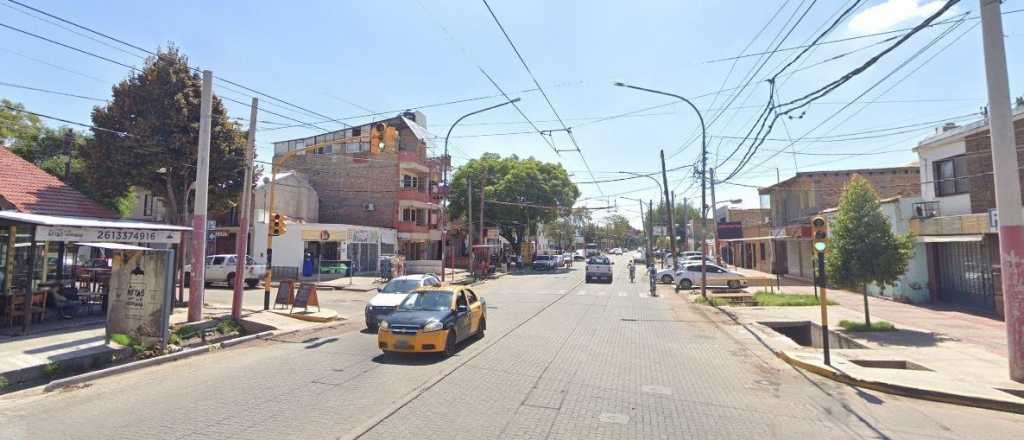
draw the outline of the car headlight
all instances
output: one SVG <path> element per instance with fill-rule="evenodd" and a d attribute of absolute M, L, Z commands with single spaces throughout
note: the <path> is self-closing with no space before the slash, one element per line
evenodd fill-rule
<path fill-rule="evenodd" d="M 389 325 L 387 321 L 383 320 L 379 322 L 378 326 L 380 329 L 387 330 L 389 327 Z"/>
<path fill-rule="evenodd" d="M 367 312 L 371 311 L 372 307 L 371 305 L 367 304 L 365 307 L 365 311 Z"/>
<path fill-rule="evenodd" d="M 441 330 L 443 328 L 443 324 L 438 320 L 434 319 L 429 321 L 424 325 L 423 330 L 426 332 Z"/>

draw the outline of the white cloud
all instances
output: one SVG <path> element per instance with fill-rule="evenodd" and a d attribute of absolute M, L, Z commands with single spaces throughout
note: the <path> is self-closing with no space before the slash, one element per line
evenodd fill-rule
<path fill-rule="evenodd" d="M 866 9 L 852 17 L 848 25 L 849 29 L 858 34 L 879 32 L 889 30 L 911 20 L 922 19 L 936 12 L 944 4 L 943 0 L 926 1 L 922 3 L 918 0 L 885 0 L 884 2 Z M 945 15 L 955 12 L 956 6 L 947 11 Z"/>

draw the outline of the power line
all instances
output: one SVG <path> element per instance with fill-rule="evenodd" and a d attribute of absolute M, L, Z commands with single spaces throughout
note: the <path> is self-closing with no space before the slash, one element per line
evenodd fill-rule
<path fill-rule="evenodd" d="M 499 19 L 487 1 L 488 0 L 482 0 L 491 16 L 513 50 L 520 62 L 543 97 L 548 106 L 558 121 L 562 128 L 567 134 L 581 158 L 592 179 L 597 180 L 590 168 L 590 166 L 582 152 L 578 143 L 570 128 L 565 123 L 537 79 Z M 598 183 L 596 186 L 599 192 L 603 194 L 603 191 Z"/>
<path fill-rule="evenodd" d="M 129 133 L 95 126 L 93 125 L 81 123 L 61 118 L 40 113 L 33 112 L 25 109 L 10 105 L 0 103 L 1 106 L 10 110 L 28 114 L 44 118 L 58 121 L 73 125 L 111 133 L 122 137 L 127 136 L 136 137 Z"/>
<path fill-rule="evenodd" d="M 52 90 L 4 82 L 0 81 L 0 86 L 4 86 L 40 92 L 88 100 L 100 102 L 108 102 L 108 100 L 104 99 L 80 95 Z"/>

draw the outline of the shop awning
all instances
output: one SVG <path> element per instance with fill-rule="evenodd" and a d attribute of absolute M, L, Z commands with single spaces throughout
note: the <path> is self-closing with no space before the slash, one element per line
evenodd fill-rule
<path fill-rule="evenodd" d="M 766 240 L 781 239 L 790 238 L 787 236 L 769 236 L 749 237 L 745 237 L 730 239 L 722 239 L 718 241 L 725 242 L 732 242 L 753 241 Z"/>
<path fill-rule="evenodd" d="M 142 251 L 153 250 L 152 248 L 138 246 L 120 243 L 109 243 L 89 242 L 84 243 L 77 243 L 78 246 L 84 246 L 107 249 L 116 250 L 138 250 Z"/>
<path fill-rule="evenodd" d="M 37 241 L 82 242 L 99 243 L 117 242 L 128 243 L 154 243 L 175 244 L 180 242 L 182 231 L 190 231 L 191 227 L 144 222 L 46 215 L 9 211 L 0 211 L 0 224 L 29 224 L 35 226 L 35 236 Z"/>
<path fill-rule="evenodd" d="M 925 235 L 916 237 L 916 241 L 924 243 L 940 243 L 963 242 L 975 242 L 982 241 L 984 237 L 981 233 L 974 235 L 955 235 L 931 236 Z"/>

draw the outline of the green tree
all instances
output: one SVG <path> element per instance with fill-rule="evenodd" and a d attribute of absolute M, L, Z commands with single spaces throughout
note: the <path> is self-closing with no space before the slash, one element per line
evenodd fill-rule
<path fill-rule="evenodd" d="M 614 247 L 622 247 L 626 245 L 626 241 L 633 229 L 630 225 L 628 218 L 620 214 L 612 214 L 604 219 L 606 233 L 606 237 Z"/>
<path fill-rule="evenodd" d="M 82 152 L 82 157 L 88 168 L 92 179 L 109 181 L 111 185 L 96 186 L 109 197 L 134 186 L 145 189 L 166 201 L 169 212 L 168 222 L 186 224 L 190 185 L 196 178 L 195 168 L 199 130 L 201 87 L 201 76 L 189 67 L 187 58 L 173 46 L 147 59 L 145 67 L 132 76 L 113 87 L 112 99 L 107 105 L 93 108 L 92 117 L 93 125 L 130 134 L 124 135 L 97 130 Z M 225 209 L 236 199 L 242 187 L 245 135 L 238 125 L 230 120 L 220 98 L 213 96 L 209 183 L 209 210 L 214 211 Z"/>
<path fill-rule="evenodd" d="M 558 246 L 564 250 L 572 246 L 576 233 L 576 226 L 570 217 L 562 217 L 552 222 L 544 223 L 543 228 L 545 235 Z"/>
<path fill-rule="evenodd" d="M 484 187 L 485 205 L 485 223 L 498 225 L 500 235 L 511 243 L 517 252 L 528 236 L 536 234 L 538 224 L 552 221 L 569 212 L 580 193 L 575 184 L 570 181 L 567 171 L 559 164 L 542 162 L 533 158 L 521 159 L 514 155 L 505 157 L 492 153 L 487 153 L 470 161 L 456 170 L 452 178 L 450 196 L 450 217 L 457 218 L 465 216 L 467 205 L 467 184 L 472 181 L 474 221 L 478 221 L 480 189 Z"/>
<path fill-rule="evenodd" d="M 3 99 L 0 109 L 0 137 L 11 152 L 34 164 L 94 200 L 122 214 L 130 212 L 132 199 L 129 194 L 98 190 L 95 185 L 106 185 L 108 181 L 88 178 L 89 171 L 80 155 L 82 147 L 88 140 L 88 134 L 65 127 L 53 128 L 43 125 L 37 116 L 8 108 L 23 109 L 23 105 Z M 70 141 L 71 167 L 69 178 L 65 180 L 65 168 L 68 158 L 68 141 Z M 103 197 L 110 193 L 112 197 Z"/>
<path fill-rule="evenodd" d="M 863 289 L 865 322 L 870 327 L 867 285 L 875 282 L 882 290 L 888 285 L 892 285 L 907 269 L 913 242 L 909 236 L 898 236 L 893 233 L 890 223 L 880 208 L 877 193 L 867 180 L 856 174 L 849 182 L 844 190 L 835 219 L 830 224 L 828 249 L 826 255 L 826 272 L 831 282 L 842 287 Z"/>

